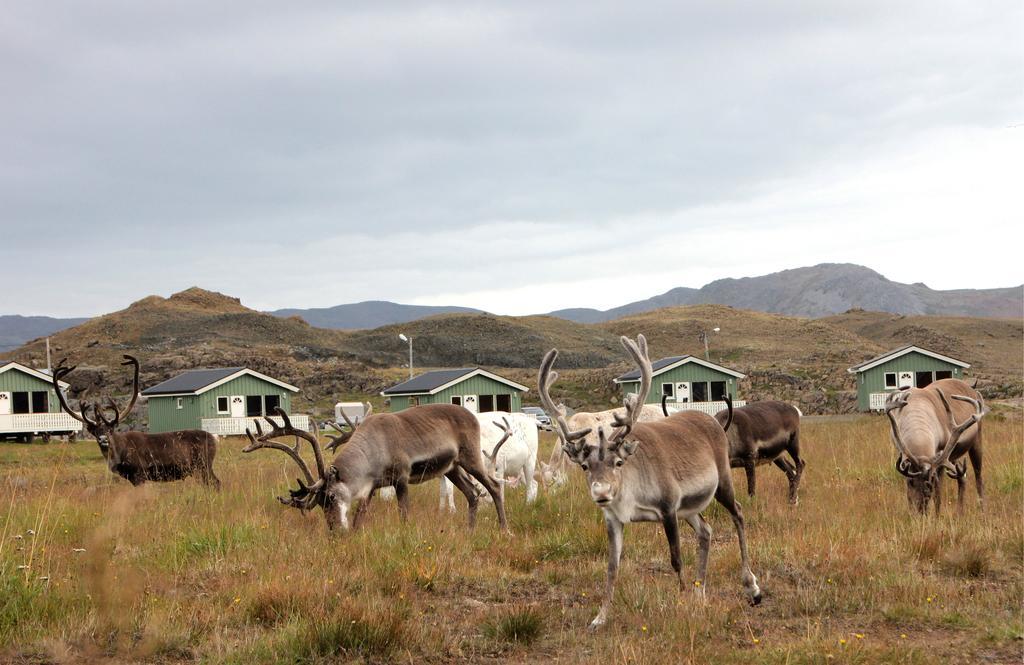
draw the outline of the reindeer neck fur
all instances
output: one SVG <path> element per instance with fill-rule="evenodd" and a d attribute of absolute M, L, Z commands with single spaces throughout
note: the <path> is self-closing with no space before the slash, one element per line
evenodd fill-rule
<path fill-rule="evenodd" d="M 604 512 L 611 512 L 622 522 L 659 521 L 669 510 L 684 518 L 705 509 L 713 498 L 722 472 L 728 473 L 727 444 L 724 433 L 714 419 L 700 412 L 686 411 L 655 422 L 637 424 L 629 437 L 640 442 L 635 452 L 622 467 L 620 491 L 610 505 L 603 508 Z"/>

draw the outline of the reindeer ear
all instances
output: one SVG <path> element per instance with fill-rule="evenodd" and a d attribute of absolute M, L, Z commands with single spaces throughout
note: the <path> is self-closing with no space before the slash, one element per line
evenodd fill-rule
<path fill-rule="evenodd" d="M 619 452 L 621 458 L 626 459 L 635 452 L 639 444 L 637 440 L 634 439 L 625 441 L 620 447 Z"/>

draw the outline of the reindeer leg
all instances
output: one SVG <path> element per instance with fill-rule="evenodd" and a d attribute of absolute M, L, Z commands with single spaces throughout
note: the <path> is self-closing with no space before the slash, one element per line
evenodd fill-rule
<path fill-rule="evenodd" d="M 466 497 L 468 505 L 468 525 L 471 531 L 475 527 L 479 498 L 474 485 L 469 477 L 461 467 L 456 465 L 445 475 Z"/>
<path fill-rule="evenodd" d="M 786 449 L 795 466 L 795 477 L 790 477 L 790 503 L 797 506 L 798 500 L 798 492 L 806 462 L 800 457 L 799 437 L 799 432 L 795 431 L 790 437 L 789 443 Z"/>
<path fill-rule="evenodd" d="M 743 464 L 746 472 L 747 486 L 748 496 L 754 497 L 756 493 L 756 457 L 748 457 L 743 460 Z"/>
<path fill-rule="evenodd" d="M 352 520 L 352 529 L 355 530 L 360 526 L 372 500 L 377 492 L 377 488 L 373 488 L 367 498 L 361 501 L 354 512 Z"/>
<path fill-rule="evenodd" d="M 455 513 L 454 493 L 455 489 L 454 484 L 446 477 L 442 477 L 440 481 L 439 511 L 444 512 L 446 508 L 451 513 Z"/>
<path fill-rule="evenodd" d="M 623 539 L 623 523 L 613 516 L 606 514 L 605 519 L 609 547 L 608 552 L 608 562 L 605 595 L 598 614 L 588 626 L 591 631 L 598 629 L 606 623 L 608 614 L 614 595 L 614 588 L 621 556 Z"/>
<path fill-rule="evenodd" d="M 395 480 L 394 484 L 399 510 L 401 520 L 403 523 L 407 522 L 409 510 L 408 483 L 408 479 L 403 477 Z"/>
<path fill-rule="evenodd" d="M 772 462 L 786 474 L 789 484 L 789 502 L 795 506 L 798 500 L 796 491 L 797 489 L 798 477 L 796 467 L 791 463 L 780 456 L 774 459 Z"/>
<path fill-rule="evenodd" d="M 980 436 L 980 430 L 974 444 L 969 450 L 969 458 L 972 466 L 978 498 L 979 504 L 983 504 L 984 499 L 983 494 L 982 466 L 983 458 Z"/>
<path fill-rule="evenodd" d="M 663 512 L 662 523 L 668 543 L 671 563 L 676 574 L 681 592 L 684 586 L 682 575 L 682 562 L 680 553 L 679 532 L 678 519 L 675 511 L 670 510 Z"/>
<path fill-rule="evenodd" d="M 762 599 L 762 595 L 757 583 L 757 579 L 750 569 L 748 551 L 745 536 L 745 528 L 741 508 L 736 502 L 731 483 L 720 483 L 715 495 L 716 500 L 725 507 L 732 517 L 737 534 L 741 557 L 741 579 L 752 605 L 758 605 Z"/>
<path fill-rule="evenodd" d="M 695 589 L 702 598 L 706 597 L 705 590 L 709 548 L 712 535 L 712 531 L 710 527 L 701 515 L 699 513 L 685 517 L 697 536 L 698 556 L 695 584 Z"/>
<path fill-rule="evenodd" d="M 962 461 L 964 471 L 964 475 L 958 475 L 956 478 L 958 493 L 958 497 L 957 501 L 958 505 L 958 512 L 962 513 L 964 509 L 964 503 L 966 491 L 966 460 Z"/>

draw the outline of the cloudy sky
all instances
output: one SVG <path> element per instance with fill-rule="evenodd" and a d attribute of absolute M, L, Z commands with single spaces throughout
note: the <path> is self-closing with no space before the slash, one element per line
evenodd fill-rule
<path fill-rule="evenodd" d="M 13 0 L 0 15 L 0 259 L 5 267 L 0 313 L 90 315 L 121 308 L 136 299 L 198 285 L 230 294 L 257 309 L 322 306 L 372 299 L 424 304 L 457 304 L 517 315 L 571 306 L 611 307 L 670 289 L 829 261 L 865 264 L 894 280 L 943 288 L 1011 286 L 1023 282 L 1024 12 L 1020 2 L 555 3 L 357 3 L 52 1 Z"/>

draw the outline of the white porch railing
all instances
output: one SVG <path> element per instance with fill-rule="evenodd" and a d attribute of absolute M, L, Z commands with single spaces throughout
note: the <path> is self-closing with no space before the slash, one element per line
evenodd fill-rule
<path fill-rule="evenodd" d="M 698 410 L 713 416 L 720 411 L 726 410 L 729 407 L 725 401 L 714 401 L 710 402 L 700 402 L 666 403 L 666 407 L 670 414 L 685 410 Z M 733 400 L 733 407 L 738 408 L 746 405 L 745 400 Z"/>
<path fill-rule="evenodd" d="M 77 432 L 82 430 L 83 424 L 65 412 L 57 413 L 21 414 L 10 414 L 0 415 L 0 433 L 32 433 L 55 432 Z"/>
<path fill-rule="evenodd" d="M 271 420 L 280 425 L 284 425 L 280 417 L 274 416 L 272 417 L 234 417 L 205 418 L 201 419 L 201 429 L 213 434 L 227 436 L 244 434 L 247 428 L 254 432 L 256 431 L 255 421 L 260 420 L 262 428 L 267 429 L 267 420 Z M 308 415 L 294 414 L 289 416 L 292 425 L 298 429 L 309 430 L 309 419 Z"/>
<path fill-rule="evenodd" d="M 888 397 L 893 393 L 890 392 L 883 392 L 879 393 L 869 393 L 869 406 L 870 410 L 883 410 Z"/>

